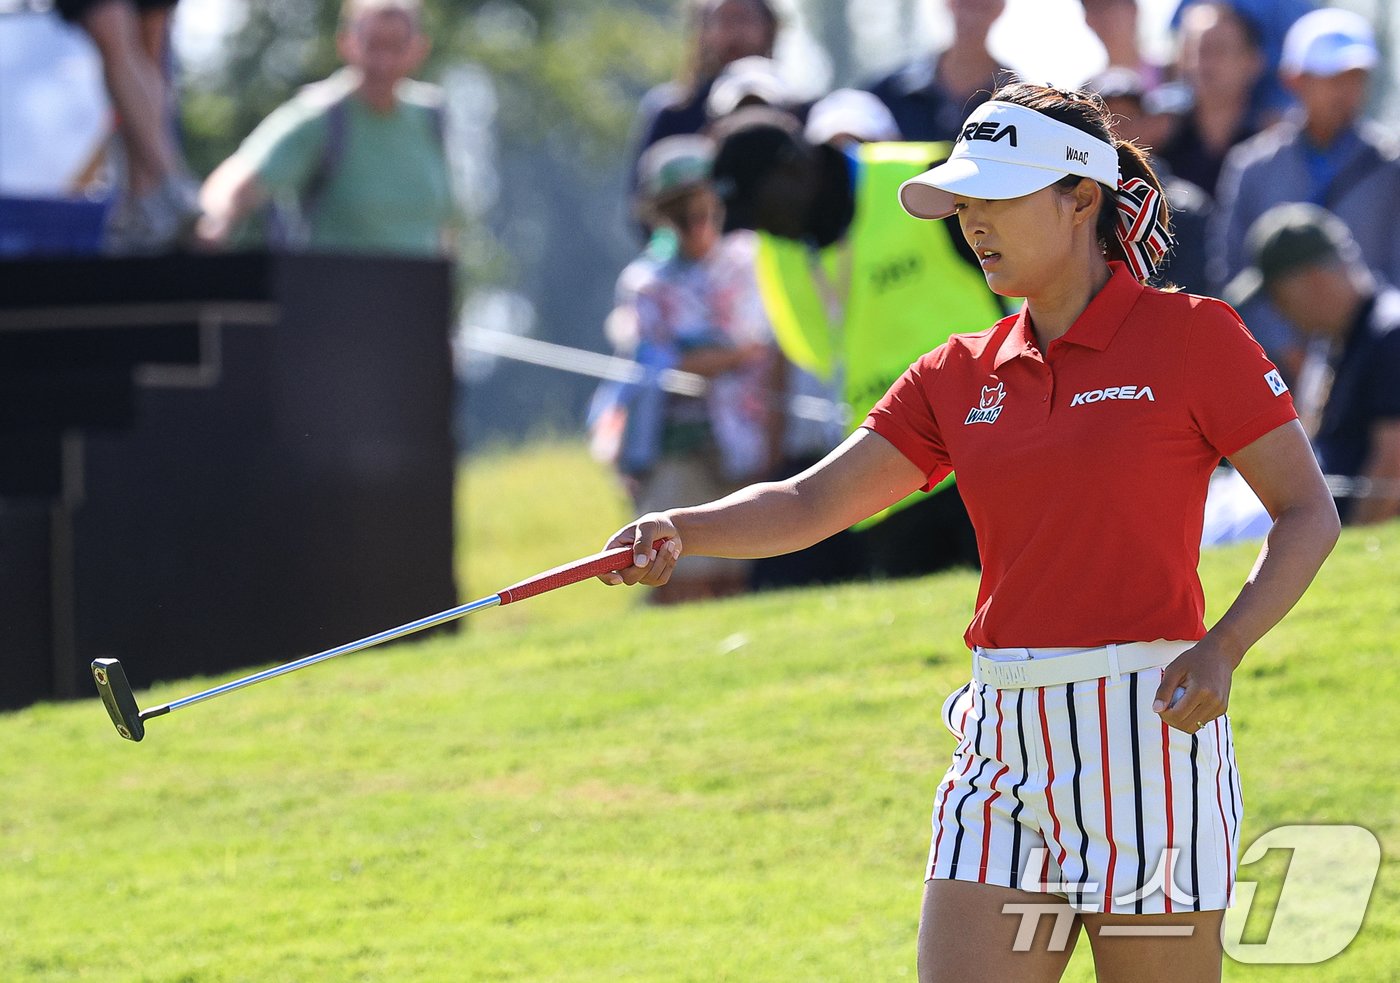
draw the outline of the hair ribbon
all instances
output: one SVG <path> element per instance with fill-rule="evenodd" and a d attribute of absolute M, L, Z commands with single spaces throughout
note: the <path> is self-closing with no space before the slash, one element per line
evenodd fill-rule
<path fill-rule="evenodd" d="M 1117 213 L 1116 232 L 1131 271 L 1138 280 L 1145 281 L 1155 274 L 1171 249 L 1172 239 L 1161 219 L 1161 194 L 1143 179 L 1134 177 L 1120 182 L 1115 196 Z"/>

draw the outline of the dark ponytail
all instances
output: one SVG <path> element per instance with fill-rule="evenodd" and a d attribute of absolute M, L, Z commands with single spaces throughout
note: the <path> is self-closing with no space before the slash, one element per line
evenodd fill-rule
<path fill-rule="evenodd" d="M 1162 257 L 1170 246 L 1171 217 L 1166 195 L 1145 151 L 1132 141 L 1118 139 L 1112 129 L 1112 116 L 1103 100 L 1097 93 L 1018 82 L 1002 86 L 992 95 L 992 99 L 1028 108 L 1108 143 L 1116 149 L 1120 173 L 1120 188 L 1111 188 L 1101 184 L 1103 200 L 1096 222 L 1097 236 L 1107 259 L 1126 262 L 1144 281 L 1148 278 L 1138 269 L 1142 264 L 1129 257 L 1128 248 L 1119 236 L 1121 188 L 1136 179 L 1155 192 L 1142 203 L 1154 210 L 1155 229 L 1160 231 Z M 1057 187 L 1073 188 L 1081 178 L 1071 175 L 1058 182 Z"/>

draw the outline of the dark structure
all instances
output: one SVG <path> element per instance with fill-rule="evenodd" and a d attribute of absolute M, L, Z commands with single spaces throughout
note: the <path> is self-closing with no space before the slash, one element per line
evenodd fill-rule
<path fill-rule="evenodd" d="M 17 707 L 42 698 L 90 695 L 87 665 L 96 656 L 120 657 L 137 688 L 158 680 L 279 661 L 341 643 L 454 605 L 452 379 L 448 342 L 452 282 L 447 262 L 323 256 L 242 256 L 112 260 L 32 260 L 0 264 L 0 636 L 0 707 Z"/>

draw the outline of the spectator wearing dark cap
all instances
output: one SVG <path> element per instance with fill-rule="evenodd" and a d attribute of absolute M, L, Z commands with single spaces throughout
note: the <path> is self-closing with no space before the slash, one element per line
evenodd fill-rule
<path fill-rule="evenodd" d="M 1223 284 L 1247 264 L 1246 232 L 1273 205 L 1286 202 L 1311 202 L 1336 214 L 1348 227 L 1366 263 L 1390 282 L 1400 282 L 1400 148 L 1393 134 L 1361 118 L 1373 68 L 1379 59 L 1369 24 L 1358 15 L 1338 9 L 1322 9 L 1300 18 L 1287 35 L 1281 69 L 1284 80 L 1301 104 L 1283 120 L 1236 148 L 1228 157 L 1220 181 L 1217 210 L 1209 236 L 1212 279 Z M 1287 375 L 1296 373 L 1303 352 L 1293 329 L 1262 297 L 1242 312 L 1253 333 Z"/>
<path fill-rule="evenodd" d="M 1135 71 L 1124 68 L 1110 68 L 1087 81 L 1083 88 L 1098 93 L 1116 120 L 1116 131 L 1122 139 L 1130 140 L 1151 153 L 1152 164 L 1167 194 L 1170 206 L 1173 243 L 1171 251 L 1156 271 L 1154 281 L 1163 285 L 1173 284 L 1191 293 L 1208 294 L 1210 285 L 1207 275 L 1206 252 L 1207 221 L 1214 204 L 1209 194 L 1197 185 L 1174 174 L 1169 165 L 1154 153 L 1171 124 L 1150 102 L 1142 77 Z"/>
<path fill-rule="evenodd" d="M 717 123 L 714 181 L 724 200 L 729 227 L 759 230 L 758 279 L 766 310 L 783 353 L 797 365 L 826 378 L 839 377 L 852 419 L 859 419 L 919 354 L 944 341 L 948 335 L 1004 313 L 958 233 L 924 225 L 893 206 L 900 184 L 948 156 L 947 143 L 865 143 L 843 149 L 807 143 L 795 117 L 772 109 L 744 109 Z M 863 535 L 872 573 L 907 575 L 977 561 L 976 546 L 962 503 L 954 491 L 943 491 L 886 518 Z M 933 308 L 943 314 L 934 324 L 924 313 Z"/>
<path fill-rule="evenodd" d="M 987 47 L 987 36 L 993 24 L 1005 9 L 1005 0 L 946 0 L 953 27 L 953 39 L 947 47 L 915 60 L 866 88 L 880 98 L 890 110 L 905 141 L 950 141 L 957 137 L 967 113 L 987 99 L 1001 74 L 1010 74 L 1010 70 L 991 55 Z"/>
<path fill-rule="evenodd" d="M 1345 479 L 1333 489 L 1343 521 L 1360 525 L 1400 516 L 1400 290 L 1380 283 L 1367 266 L 1354 239 L 1341 219 L 1314 204 L 1291 203 L 1273 207 L 1258 219 L 1249 230 L 1248 244 L 1253 263 L 1236 277 L 1227 288 L 1226 298 L 1239 306 L 1262 290 L 1311 343 L 1295 386 L 1296 403 L 1324 474 Z"/>

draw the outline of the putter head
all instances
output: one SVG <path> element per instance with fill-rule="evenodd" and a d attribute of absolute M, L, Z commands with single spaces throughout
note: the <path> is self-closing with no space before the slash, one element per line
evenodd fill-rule
<path fill-rule="evenodd" d="M 120 662 L 115 659 L 95 659 L 91 665 L 92 675 L 102 701 L 120 736 L 138 743 L 144 736 L 144 725 L 131 688 Z"/>

